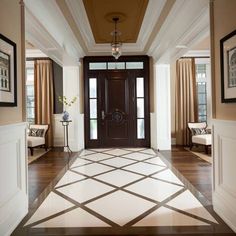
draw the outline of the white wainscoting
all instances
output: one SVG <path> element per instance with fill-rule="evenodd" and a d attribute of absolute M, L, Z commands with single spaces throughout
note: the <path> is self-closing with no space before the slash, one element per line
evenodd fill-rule
<path fill-rule="evenodd" d="M 28 196 L 27 173 L 27 161 L 26 138 L 26 123 L 20 123 L 16 124 L 0 126 L 0 235 L 5 236 L 10 235 L 15 228 L 20 222 L 23 218 L 28 212 Z"/>
<path fill-rule="evenodd" d="M 54 145 L 55 147 L 59 147 L 64 145 L 64 134 L 63 127 L 60 121 L 61 119 L 62 121 L 62 114 L 54 114 L 53 117 L 53 131 Z"/>
<path fill-rule="evenodd" d="M 214 173 L 213 198 L 213 205 L 214 209 L 236 233 L 236 121 L 213 120 L 213 139 Z"/>

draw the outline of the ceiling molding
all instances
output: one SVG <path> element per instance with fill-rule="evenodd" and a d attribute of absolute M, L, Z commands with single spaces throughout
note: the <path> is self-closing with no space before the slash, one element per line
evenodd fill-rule
<path fill-rule="evenodd" d="M 27 34 L 28 40 L 36 46 L 46 54 L 52 57 L 53 54 L 61 64 L 69 64 L 73 63 L 78 62 L 81 57 L 85 56 L 84 50 L 80 45 L 77 39 L 73 33 L 71 29 L 55 1 L 47 1 L 29 0 L 25 0 L 25 4 L 27 13 L 26 18 Z M 42 44 L 41 39 L 43 42 Z"/>
<path fill-rule="evenodd" d="M 62 57 L 61 53 L 57 53 L 63 50 L 53 37 L 52 39 L 50 34 L 30 12 L 26 6 L 25 8 L 25 31 L 26 29 L 25 36 L 26 40 L 33 44 L 35 48 L 39 49 L 45 54 L 60 65 L 63 65 Z"/>
<path fill-rule="evenodd" d="M 210 57 L 210 50 L 190 50 L 185 54 L 184 53 L 183 57 Z"/>
<path fill-rule="evenodd" d="M 89 22 L 84 5 L 82 0 L 66 0 L 66 3 L 77 26 L 87 47 L 88 52 L 91 45 L 95 45 L 95 41 L 92 32 Z"/>
<path fill-rule="evenodd" d="M 26 49 L 26 58 L 36 58 L 49 57 L 41 51 L 42 50 L 36 49 Z"/>
<path fill-rule="evenodd" d="M 130 53 L 137 54 L 143 54 L 150 35 L 160 15 L 167 0 L 149 0 L 148 4 L 138 37 L 137 43 L 124 43 L 122 46 L 122 50 L 125 55 Z M 86 45 L 89 55 L 99 54 L 100 53 L 105 54 L 110 53 L 110 44 L 96 44 L 93 35 L 89 22 L 84 5 L 82 0 L 66 0 L 66 3 L 72 15 Z"/>
<path fill-rule="evenodd" d="M 169 14 L 166 20 L 162 26 L 159 32 L 156 36 L 153 42 L 148 51 L 148 55 L 152 56 L 155 62 L 162 63 L 169 63 L 179 57 L 185 54 L 193 45 L 197 43 L 209 34 L 209 15 L 208 0 L 180 0 L 176 1 Z M 177 45 L 184 45 L 187 47 L 184 49 L 176 48 Z"/>

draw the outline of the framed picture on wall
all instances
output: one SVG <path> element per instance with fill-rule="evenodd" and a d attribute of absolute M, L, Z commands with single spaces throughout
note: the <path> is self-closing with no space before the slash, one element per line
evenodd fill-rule
<path fill-rule="evenodd" d="M 221 97 L 222 103 L 236 102 L 236 30 L 235 30 L 220 40 L 220 49 L 221 69 Z"/>
<path fill-rule="evenodd" d="M 0 35 L 0 106 L 17 106 L 17 77 L 16 58 L 16 44 L 1 34 Z"/>

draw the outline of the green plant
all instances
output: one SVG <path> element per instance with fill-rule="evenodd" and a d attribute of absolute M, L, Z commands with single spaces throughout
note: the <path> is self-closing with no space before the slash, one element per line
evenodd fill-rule
<path fill-rule="evenodd" d="M 58 98 L 59 102 L 65 105 L 66 106 L 70 106 L 76 102 L 77 98 L 77 96 L 75 96 L 69 101 L 66 96 L 58 96 Z"/>

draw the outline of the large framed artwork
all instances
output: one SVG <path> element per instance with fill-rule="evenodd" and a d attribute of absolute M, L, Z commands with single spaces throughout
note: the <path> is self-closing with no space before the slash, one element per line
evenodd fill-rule
<path fill-rule="evenodd" d="M 221 68 L 221 97 L 222 103 L 225 103 L 236 102 L 236 30 L 235 30 L 220 40 L 220 48 Z"/>
<path fill-rule="evenodd" d="M 16 56 L 16 44 L 6 37 L 1 34 L 0 35 L 0 106 L 17 106 L 17 75 Z"/>

